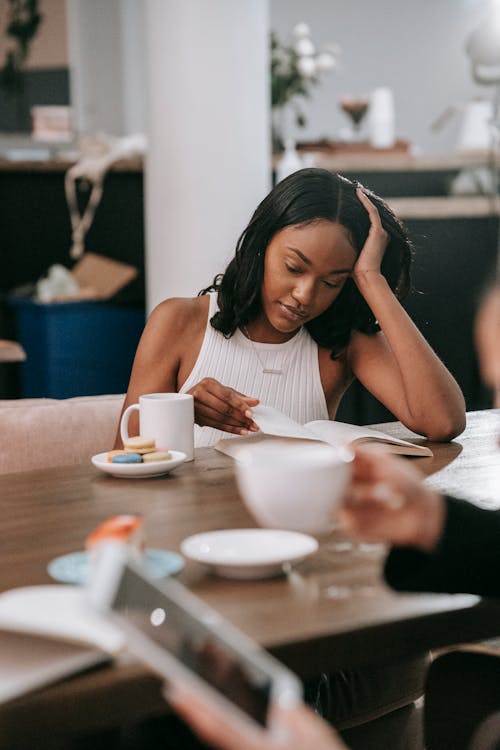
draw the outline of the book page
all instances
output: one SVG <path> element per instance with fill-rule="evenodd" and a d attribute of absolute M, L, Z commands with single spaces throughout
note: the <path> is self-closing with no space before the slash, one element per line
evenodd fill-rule
<path fill-rule="evenodd" d="M 262 405 L 252 408 L 254 422 L 260 427 L 261 434 L 291 438 L 311 440 L 322 440 L 326 439 L 312 432 L 307 425 L 301 425 L 275 408 Z M 321 424 L 320 420 L 317 424 Z"/>
<path fill-rule="evenodd" d="M 85 587 L 65 584 L 50 584 L 11 589 L 0 594 L 0 630 L 5 630 L 48 637 L 91 646 L 111 654 L 118 654 L 125 644 L 125 637 L 120 629 L 90 605 Z"/>
<path fill-rule="evenodd" d="M 399 438 L 395 438 L 380 431 L 363 426 L 353 425 L 336 421 L 318 420 L 302 425 L 272 407 L 259 405 L 252 410 L 254 419 L 261 431 L 242 437 L 224 438 L 216 445 L 216 449 L 234 458 L 244 448 L 250 445 L 255 446 L 270 439 L 283 441 L 288 440 L 301 440 L 325 442 L 335 447 L 365 443 L 374 443 L 385 447 L 388 451 L 405 455 L 422 456 L 433 456 L 432 452 L 428 447 L 417 445 Z"/>
<path fill-rule="evenodd" d="M 380 431 L 364 426 L 353 425 L 336 421 L 317 420 L 307 423 L 306 427 L 319 438 L 334 446 L 338 446 L 350 444 L 373 443 L 384 445 L 393 452 L 408 455 L 433 456 L 432 452 L 427 446 L 421 446 L 399 438 L 393 437 Z"/>
<path fill-rule="evenodd" d="M 247 436 L 238 436 L 223 438 L 214 446 L 217 450 L 231 457 L 236 458 L 246 448 L 250 447 L 255 448 L 272 439 L 274 447 L 280 444 L 286 445 L 287 442 L 296 442 L 297 440 L 318 441 L 325 442 L 322 438 L 312 433 L 307 426 L 303 426 L 273 407 L 258 405 L 252 409 L 254 420 L 261 430 L 257 433 L 251 433 Z"/>
<path fill-rule="evenodd" d="M 79 645 L 54 638 L 44 638 L 16 632 L 0 631 L 0 705 L 33 690 L 109 661 L 109 657 L 101 651 L 92 647 Z"/>

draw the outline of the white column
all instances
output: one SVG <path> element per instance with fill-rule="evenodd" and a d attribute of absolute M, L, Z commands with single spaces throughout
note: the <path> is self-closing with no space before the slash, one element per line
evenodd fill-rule
<path fill-rule="evenodd" d="M 145 9 L 142 3 L 135 0 L 121 0 L 122 75 L 123 114 L 124 118 L 123 133 L 127 135 L 144 132 L 147 105 L 146 98 L 146 49 L 147 41 L 145 37 Z"/>
<path fill-rule="evenodd" d="M 77 134 L 94 135 L 102 133 L 119 136 L 144 132 L 145 106 L 145 52 L 144 5 L 136 0 L 67 0 L 71 100 L 74 111 L 76 130 Z"/>
<path fill-rule="evenodd" d="M 147 127 L 149 145 L 145 178 L 146 214 L 146 277 L 148 310 L 168 296 L 193 296 L 224 268 L 233 253 L 237 239 L 258 203 L 269 190 L 271 183 L 268 38 L 268 0 L 147 0 L 146 12 L 147 66 L 149 108 Z"/>
<path fill-rule="evenodd" d="M 78 134 L 93 135 L 104 133 L 123 136 L 124 112 L 122 64 L 122 45 L 121 0 L 67 0 L 71 99 L 74 112 L 76 130 Z"/>

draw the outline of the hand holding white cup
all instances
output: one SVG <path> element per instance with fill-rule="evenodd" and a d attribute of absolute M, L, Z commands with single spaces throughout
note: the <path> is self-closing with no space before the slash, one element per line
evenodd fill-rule
<path fill-rule="evenodd" d="M 152 393 L 139 396 L 139 403 L 130 405 L 124 412 L 121 419 L 120 428 L 121 439 L 123 443 L 129 438 L 128 427 L 129 418 L 133 411 L 139 411 L 139 431 L 141 436 L 155 439 L 157 448 L 185 452 L 187 462 L 194 459 L 194 397 L 188 394 L 172 393 Z"/>

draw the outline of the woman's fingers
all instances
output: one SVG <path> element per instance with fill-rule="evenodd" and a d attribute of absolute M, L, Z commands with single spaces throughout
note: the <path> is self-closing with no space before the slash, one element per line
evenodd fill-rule
<path fill-rule="evenodd" d="M 392 480 L 395 475 L 399 475 L 399 470 L 403 470 L 400 464 L 403 459 L 389 455 L 383 448 L 376 446 L 365 447 L 355 448 L 355 456 L 352 466 L 352 473 L 351 486 L 355 486 L 359 482 L 368 482 L 373 483 L 386 481 L 389 476 Z"/>
<path fill-rule="evenodd" d="M 255 406 L 259 404 L 260 403 L 259 399 L 248 396 L 237 391 L 233 389 L 229 389 L 229 390 L 233 390 L 234 393 L 245 401 L 248 405 L 249 406 Z"/>
<path fill-rule="evenodd" d="M 352 481 L 362 479 L 366 477 L 370 477 L 377 474 L 377 470 L 381 460 L 383 460 L 381 452 L 374 449 L 357 449 L 355 452 L 355 458 L 352 464 Z"/>
<path fill-rule="evenodd" d="M 273 706 L 272 715 L 272 733 L 274 741 L 261 746 L 261 750 L 348 750 L 332 727 L 322 719 L 307 706 L 303 705 L 289 707 Z"/>
<path fill-rule="evenodd" d="M 191 692 L 185 691 L 177 687 L 170 687 L 166 693 L 166 698 L 175 710 L 191 727 L 199 737 L 214 747 L 223 750 L 263 750 L 267 745 L 260 743 L 265 738 L 258 736 L 254 737 L 244 736 L 235 730 L 231 724 L 224 717 L 222 713 L 208 710 L 206 703 Z"/>
<path fill-rule="evenodd" d="M 442 497 L 426 486 L 418 470 L 406 460 L 364 448 L 356 450 L 352 479 L 342 507 L 339 511 L 339 520 L 346 532 L 357 538 L 369 541 L 383 541 L 387 543 L 416 546 L 422 549 L 432 549 L 437 542 L 444 522 L 444 502 Z"/>
<path fill-rule="evenodd" d="M 240 426 L 252 431 L 258 431 L 258 427 L 253 421 L 250 404 L 254 404 L 259 401 L 255 399 L 248 399 L 244 396 L 233 389 L 223 386 L 216 381 L 211 381 L 207 395 L 210 400 L 207 405 L 220 416 L 218 417 L 225 423 Z"/>
<path fill-rule="evenodd" d="M 363 205 L 367 212 L 370 220 L 370 228 L 363 248 L 354 267 L 354 276 L 355 280 L 367 272 L 375 271 L 380 274 L 380 267 L 383 256 L 389 240 L 389 235 L 383 227 L 378 210 L 362 189 L 358 187 L 356 191 L 358 198 Z"/>
<path fill-rule="evenodd" d="M 366 209 L 369 215 L 372 225 L 382 227 L 380 216 L 378 210 L 365 193 L 359 186 L 356 190 L 356 193 L 359 199 Z"/>
<path fill-rule="evenodd" d="M 272 709 L 271 732 L 250 731 L 243 733 L 235 729 L 221 714 L 208 710 L 206 705 L 191 693 L 181 692 L 176 688 L 167 693 L 167 698 L 173 707 L 187 722 L 202 739 L 217 748 L 225 750 L 346 750 L 345 746 L 330 726 L 307 707 L 302 705 L 286 708 L 274 705 Z"/>
<path fill-rule="evenodd" d="M 400 519 L 407 499 L 400 485 L 401 476 L 406 476 L 406 469 L 397 460 L 380 450 L 381 449 L 356 449 L 351 483 L 339 517 L 345 529 L 354 535 L 372 539 L 382 534 L 382 538 L 390 539 L 393 533 L 392 526 L 396 519 Z"/>
<path fill-rule="evenodd" d="M 236 434 L 247 434 L 250 430 L 250 428 L 239 420 L 233 420 L 229 417 L 225 417 L 218 412 L 205 405 L 195 410 L 196 414 L 196 423 L 201 426 L 213 427 L 213 428 Z"/>
<path fill-rule="evenodd" d="M 245 396 L 211 378 L 205 378 L 189 391 L 194 398 L 195 402 L 196 422 L 201 425 L 209 426 L 226 431 L 241 434 L 242 431 L 258 431 L 258 427 L 253 420 L 251 407 L 259 403 L 257 399 Z"/>
<path fill-rule="evenodd" d="M 387 242 L 389 235 L 383 227 L 381 221 L 379 211 L 375 205 L 368 197 L 361 188 L 358 187 L 356 192 L 359 199 L 367 211 L 369 216 L 371 225 L 370 230 L 370 235 L 376 235 Z"/>

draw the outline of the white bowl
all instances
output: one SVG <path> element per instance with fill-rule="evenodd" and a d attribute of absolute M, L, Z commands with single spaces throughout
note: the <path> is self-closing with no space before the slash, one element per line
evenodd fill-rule
<path fill-rule="evenodd" d="M 346 450 L 338 450 L 324 444 L 303 442 L 273 447 L 269 441 L 241 452 L 235 465 L 238 488 L 246 507 L 261 527 L 298 531 L 316 536 L 329 533 L 333 527 L 335 511 L 343 497 L 351 472 L 352 453 Z"/>

